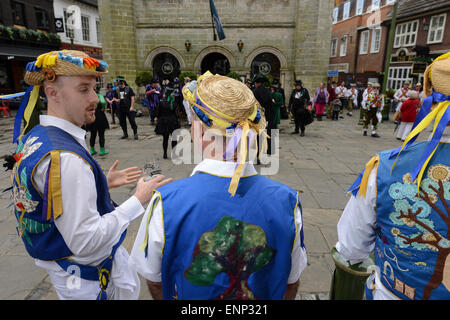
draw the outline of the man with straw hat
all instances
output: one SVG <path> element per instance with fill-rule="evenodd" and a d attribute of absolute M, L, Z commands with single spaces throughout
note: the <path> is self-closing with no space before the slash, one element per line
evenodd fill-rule
<path fill-rule="evenodd" d="M 299 277 L 306 264 L 306 253 L 303 241 L 301 205 L 298 192 L 282 184 L 257 174 L 251 162 L 247 161 L 247 156 L 258 134 L 264 131 L 266 121 L 252 92 L 245 84 L 233 79 L 207 72 L 196 81 L 192 81 L 183 90 L 184 97 L 190 101 L 193 118 L 191 133 L 195 149 L 203 149 L 204 160 L 196 166 L 191 176 L 158 189 L 152 199 L 142 220 L 130 258 L 139 273 L 146 278 L 153 299 L 293 299 L 296 295 Z"/>
<path fill-rule="evenodd" d="M 343 259 L 355 264 L 366 259 L 373 250 L 375 261 L 375 271 L 368 279 L 366 286 L 366 299 L 450 299 L 450 131 L 448 126 L 450 119 L 450 52 L 436 59 L 425 71 L 425 100 L 411 132 L 400 148 L 381 152 L 370 160 L 357 180 L 349 190 L 352 194 L 337 226 L 339 239 L 336 247 Z M 421 132 L 432 123 L 433 131 L 428 141 L 413 143 Z"/>
<path fill-rule="evenodd" d="M 140 287 L 138 275 L 128 266 L 128 253 L 121 245 L 129 224 L 144 212 L 143 206 L 149 201 L 155 188 L 165 183 L 162 177 L 149 181 L 139 180 L 135 194 L 118 207 L 110 198 L 109 189 L 136 182 L 141 173 L 137 167 L 117 171 L 117 160 L 105 177 L 99 164 L 91 156 L 85 142 L 85 131 L 80 127 L 95 121 L 95 109 L 99 100 L 95 91 L 97 77 L 107 72 L 107 64 L 78 51 L 63 50 L 50 52 L 42 55 L 26 66 L 25 82 L 30 85 L 17 112 L 13 141 L 18 144 L 14 155 L 8 158 L 13 187 L 14 212 L 19 224 L 17 229 L 27 251 L 35 260 L 36 265 L 47 271 L 60 299 L 138 299 Z M 48 98 L 48 115 L 40 116 L 40 124 L 35 126 L 24 136 L 23 131 L 28 130 L 28 120 L 33 111 L 40 88 Z M 21 131 L 21 118 L 26 120 L 25 129 Z"/>
<path fill-rule="evenodd" d="M 367 137 L 367 132 L 369 124 L 371 123 L 371 136 L 377 138 L 381 137 L 376 133 L 377 125 L 379 120 L 376 114 L 384 108 L 384 97 L 379 91 L 380 87 L 380 83 L 373 83 L 373 91 L 367 94 L 364 99 L 362 103 L 363 108 L 365 112 L 365 120 L 363 124 L 363 135 Z"/>

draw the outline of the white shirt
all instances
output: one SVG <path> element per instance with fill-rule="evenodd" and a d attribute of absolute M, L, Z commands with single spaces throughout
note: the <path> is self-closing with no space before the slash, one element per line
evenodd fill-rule
<path fill-rule="evenodd" d="M 366 260 L 374 249 L 375 243 L 376 213 L 376 201 L 377 195 L 376 174 L 376 170 L 372 170 L 369 176 L 366 197 L 356 197 L 352 195 L 345 208 L 337 225 L 338 237 L 336 248 L 344 260 L 349 261 L 353 264 Z M 379 274 L 375 273 L 368 278 L 367 283 L 371 283 L 374 278 L 376 285 L 373 295 L 375 300 L 394 300 L 399 299 L 395 296 L 381 284 Z M 441 143 L 450 143 L 450 128 L 447 128 L 441 138 Z"/>
<path fill-rule="evenodd" d="M 396 93 L 394 95 L 394 99 L 398 101 L 399 101 L 396 107 L 396 112 L 400 111 L 401 107 L 403 102 L 409 99 L 408 94 L 410 90 L 408 89 L 406 90 L 405 91 L 403 87 L 399 89 L 398 89 Z"/>
<path fill-rule="evenodd" d="M 97 196 L 94 174 L 84 160 L 74 154 L 66 152 L 61 152 L 61 190 L 63 210 L 63 214 L 54 221 L 66 244 L 73 254 L 71 259 L 83 265 L 96 266 L 106 259 L 111 252 L 112 248 L 119 240 L 121 235 L 131 222 L 143 213 L 144 209 L 139 200 L 133 196 L 113 211 L 102 216 L 98 213 L 96 204 Z M 140 288 L 139 279 L 133 269 L 128 267 L 128 253 L 121 245 L 116 252 L 107 292 L 109 299 L 138 299 Z M 99 282 L 79 279 L 80 289 L 68 289 L 68 282 L 73 282 L 73 277 L 65 271 L 55 262 L 35 259 L 36 265 L 47 270 L 58 295 L 60 299 L 95 299 L 99 291 Z M 45 126 L 55 126 L 67 132 L 87 150 L 84 130 L 65 120 L 51 116 L 40 116 L 40 125 Z M 46 175 L 50 160 L 48 156 L 37 166 L 34 178 L 37 188 L 43 195 Z"/>
<path fill-rule="evenodd" d="M 340 98 L 348 97 L 347 96 L 347 88 L 344 86 L 340 86 L 335 89 L 336 95 Z"/>
<path fill-rule="evenodd" d="M 147 218 L 153 202 L 157 196 L 156 194 L 152 199 L 144 215 L 132 250 L 130 256 L 130 262 L 143 277 L 153 282 L 161 282 L 161 269 L 162 253 L 164 242 L 163 219 L 162 214 L 161 201 L 159 201 L 155 208 L 149 224 L 147 226 Z M 291 271 L 289 276 L 288 283 L 293 283 L 297 281 L 307 264 L 306 250 L 300 244 L 300 233 L 302 229 L 302 214 L 299 205 L 295 213 L 296 228 L 297 232 L 292 253 L 292 262 Z M 216 175 L 228 177 L 232 177 L 237 163 L 206 159 L 195 167 L 191 175 L 197 172 L 204 172 Z M 247 176 L 257 174 L 253 164 L 246 162 L 241 176 Z M 138 249 L 144 241 L 147 228 L 148 228 L 148 254 L 146 259 L 144 251 Z"/>

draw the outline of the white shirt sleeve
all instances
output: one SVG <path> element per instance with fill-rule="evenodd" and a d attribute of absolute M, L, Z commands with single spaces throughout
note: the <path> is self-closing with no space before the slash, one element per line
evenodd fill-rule
<path fill-rule="evenodd" d="M 336 246 L 337 251 L 341 254 L 342 258 L 353 264 L 366 260 L 374 248 L 375 241 L 376 215 L 376 196 L 377 192 L 376 185 L 376 168 L 370 174 L 367 188 L 366 197 L 352 196 L 345 208 L 337 226 L 338 238 L 338 242 Z"/>
<path fill-rule="evenodd" d="M 155 194 L 151 200 L 142 219 L 130 256 L 129 263 L 133 266 L 135 270 L 145 278 L 153 282 L 161 282 L 161 272 L 162 252 L 164 244 L 164 233 L 162 213 L 162 205 L 160 200 L 159 202 L 159 194 Z M 144 242 L 147 230 L 148 232 L 148 239 L 147 258 L 145 255 L 145 251 L 140 249 L 141 246 Z M 158 202 L 154 208 L 152 213 L 153 202 L 158 200 Z"/>
<path fill-rule="evenodd" d="M 301 274 L 307 265 L 307 260 L 306 249 L 301 246 L 301 238 L 303 226 L 302 221 L 302 215 L 300 207 L 297 207 L 295 213 L 296 231 L 297 231 L 293 249 L 292 252 L 292 258 L 291 271 L 288 280 L 288 284 L 295 283 L 299 279 Z"/>
<path fill-rule="evenodd" d="M 68 247 L 74 255 L 72 259 L 79 263 L 87 265 L 96 265 L 103 261 L 110 253 L 112 248 L 118 241 L 130 222 L 142 214 L 144 209 L 138 199 L 133 196 L 113 211 L 102 216 L 97 212 L 97 193 L 94 175 L 89 166 L 79 157 L 70 153 L 64 153 L 60 153 L 61 164 L 61 187 L 63 214 L 55 220 L 55 224 Z M 36 169 L 35 180 L 37 187 L 42 194 L 43 192 L 50 159 L 46 158 Z"/>

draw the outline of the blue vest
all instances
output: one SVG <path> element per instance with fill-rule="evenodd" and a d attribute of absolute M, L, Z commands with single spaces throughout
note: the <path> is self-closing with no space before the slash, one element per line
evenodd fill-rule
<path fill-rule="evenodd" d="M 301 205 L 296 191 L 284 185 L 259 175 L 255 175 L 241 178 L 235 197 L 231 197 L 227 192 L 231 178 L 214 176 L 201 171 L 188 178 L 180 180 L 159 188 L 163 211 L 164 235 L 165 239 L 162 260 L 162 283 L 164 299 L 191 299 L 195 300 L 220 299 L 282 299 L 287 285 L 287 281 L 291 268 L 291 253 L 296 235 L 295 224 L 295 207 Z M 300 240 L 303 247 L 303 232 Z"/>
<path fill-rule="evenodd" d="M 106 298 L 106 289 L 112 265 L 112 261 L 115 251 L 125 237 L 125 231 L 119 243 L 113 249 L 110 257 L 97 267 L 92 267 L 80 265 L 67 258 L 73 255 L 56 226 L 53 217 L 47 218 L 46 202 L 47 190 L 42 195 L 36 188 L 33 178 L 36 168 L 41 161 L 53 151 L 68 152 L 75 154 L 84 160 L 91 168 L 95 178 L 97 194 L 97 209 L 100 215 L 111 212 L 116 208 L 110 197 L 106 178 L 101 168 L 84 147 L 79 144 L 70 134 L 58 128 L 51 126 L 44 127 L 39 125 L 31 130 L 18 144 L 15 154 L 21 156 L 14 168 L 13 190 L 15 206 L 15 214 L 19 224 L 18 230 L 21 235 L 27 251 L 33 258 L 50 261 L 54 260 L 66 271 L 72 265 L 76 265 L 81 269 L 80 277 L 87 280 L 99 280 L 101 270 L 106 277 L 101 285 L 101 298 Z M 46 190 L 48 185 L 49 177 L 46 178 Z"/>
<path fill-rule="evenodd" d="M 434 156 L 426 168 L 421 185 L 421 198 L 417 193 L 417 183 L 411 183 L 410 172 L 423 154 L 428 142 L 422 142 L 414 145 L 401 153 L 391 175 L 390 172 L 395 158 L 389 159 L 390 151 L 386 151 L 379 154 L 380 158 L 377 174 L 377 218 L 375 252 L 375 262 L 380 274 L 382 284 L 392 293 L 400 299 L 450 299 L 450 287 L 445 287 L 442 283 L 442 274 L 450 270 L 444 271 L 446 260 L 447 264 L 446 269 L 450 268 L 450 227 L 449 213 L 450 201 L 450 144 L 443 143 L 439 145 Z"/>

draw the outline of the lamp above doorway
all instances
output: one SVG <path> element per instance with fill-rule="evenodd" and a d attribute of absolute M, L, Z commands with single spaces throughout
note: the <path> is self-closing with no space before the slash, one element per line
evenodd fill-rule
<path fill-rule="evenodd" d="M 244 44 L 242 40 L 239 40 L 237 44 L 237 46 L 240 52 L 241 52 L 244 46 Z"/>
<path fill-rule="evenodd" d="M 188 40 L 186 40 L 185 43 L 186 50 L 189 52 L 191 47 L 191 42 Z"/>

